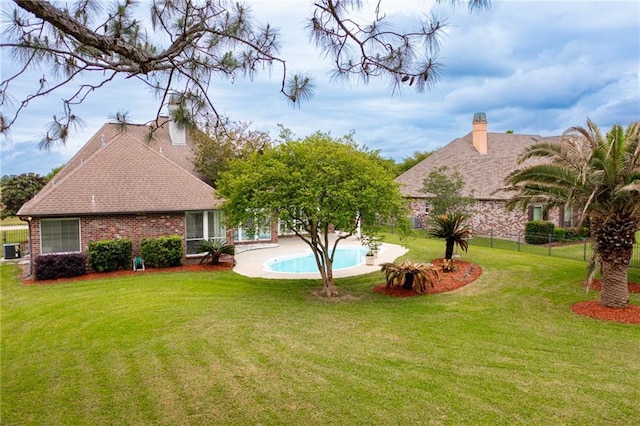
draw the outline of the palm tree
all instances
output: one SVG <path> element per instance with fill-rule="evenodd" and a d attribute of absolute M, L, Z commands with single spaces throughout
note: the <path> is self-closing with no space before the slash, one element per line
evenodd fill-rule
<path fill-rule="evenodd" d="M 387 287 L 402 284 L 403 288 L 408 290 L 413 288 L 418 294 L 422 294 L 427 290 L 427 286 L 433 287 L 435 282 L 438 278 L 438 272 L 431 264 L 415 263 L 408 260 L 399 264 L 393 263 L 385 263 L 381 265 L 381 270 L 385 275 Z"/>
<path fill-rule="evenodd" d="M 452 259 L 454 247 L 457 246 L 465 252 L 468 248 L 468 239 L 471 235 L 471 230 L 468 225 L 464 224 L 466 217 L 464 214 L 451 212 L 434 217 L 427 235 L 437 238 L 445 239 L 446 243 L 445 256 L 445 270 L 447 269 L 447 265 Z"/>
<path fill-rule="evenodd" d="M 635 241 L 635 233 L 640 227 L 640 122 L 631 123 L 626 129 L 619 125 L 614 125 L 604 138 L 592 120 L 587 120 L 587 127 L 572 127 L 564 133 L 560 143 L 546 142 L 537 143 L 527 148 L 517 161 L 521 165 L 530 159 L 544 161 L 527 165 L 515 170 L 505 179 L 506 189 L 517 191 L 507 204 L 512 208 L 518 206 L 525 208 L 531 204 L 542 204 L 548 207 L 581 206 L 580 222 L 589 221 L 595 256 L 602 266 L 603 285 L 600 297 L 601 304 L 608 307 L 623 308 L 628 306 L 629 299 L 627 270 Z"/>

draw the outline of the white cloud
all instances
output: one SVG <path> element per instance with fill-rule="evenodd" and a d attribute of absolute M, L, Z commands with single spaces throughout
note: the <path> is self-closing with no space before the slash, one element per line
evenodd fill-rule
<path fill-rule="evenodd" d="M 445 67 L 440 81 L 432 91 L 421 94 L 406 89 L 401 95 L 392 96 L 386 82 L 339 84 L 330 81 L 330 61 L 319 56 L 319 51 L 309 43 L 304 28 L 311 4 L 297 0 L 255 0 L 250 3 L 256 19 L 281 28 L 283 42 L 281 52 L 289 71 L 313 72 L 317 88 L 315 97 L 299 109 L 289 107 L 280 94 L 280 69 L 259 75 L 253 82 L 218 80 L 212 92 L 217 109 L 232 119 L 253 122 L 256 129 L 269 131 L 275 136 L 279 122 L 301 137 L 321 129 L 338 136 L 355 129 L 358 141 L 397 159 L 409 156 L 415 151 L 433 149 L 470 132 L 473 112 L 487 112 L 490 130 L 549 135 L 559 134 L 568 127 L 584 124 L 588 116 L 605 129 L 615 123 L 625 124 L 640 119 L 640 21 L 640 3 L 635 1 L 612 2 L 598 1 L 494 1 L 491 9 L 470 15 L 465 7 L 454 9 L 440 5 L 434 9 L 449 20 L 448 35 L 443 39 L 440 59 Z M 46 123 L 59 108 L 60 94 L 32 102 L 12 131 L 11 137 L 2 141 L 2 173 L 37 172 L 43 174 L 67 159 L 116 111 L 128 109 L 137 123 L 155 118 L 158 103 L 147 90 L 133 79 L 112 84 L 90 96 L 77 112 L 88 123 L 85 131 L 75 134 L 66 146 L 48 153 L 34 151 Z M 396 22 L 405 23 L 430 10 L 434 2 L 417 1 L 382 1 L 382 7 Z M 8 54 L 3 51 L 3 78 L 7 75 Z M 13 89 L 24 90 L 34 81 L 27 81 Z"/>

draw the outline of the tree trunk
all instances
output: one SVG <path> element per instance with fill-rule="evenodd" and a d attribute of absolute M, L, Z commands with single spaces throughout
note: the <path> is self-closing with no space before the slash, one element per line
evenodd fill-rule
<path fill-rule="evenodd" d="M 405 280 L 404 282 L 403 289 L 410 290 L 412 289 L 413 285 L 414 278 L 414 274 L 410 273 L 407 273 L 405 276 Z"/>
<path fill-rule="evenodd" d="M 449 259 L 448 260 L 452 259 L 454 247 L 454 243 L 455 243 L 453 238 L 447 238 L 446 240 L 446 244 L 445 259 Z"/>
<path fill-rule="evenodd" d="M 323 289 L 327 297 L 337 296 L 338 292 L 334 282 L 333 272 L 332 265 L 332 261 L 327 252 L 324 257 L 324 271 L 322 271 Z"/>
<path fill-rule="evenodd" d="M 602 287 L 600 297 L 600 303 L 604 306 L 615 308 L 626 308 L 629 304 L 628 275 L 628 266 L 620 263 L 608 262 L 602 262 Z"/>
<path fill-rule="evenodd" d="M 598 254 L 601 260 L 602 272 L 602 288 L 600 296 L 600 301 L 603 306 L 614 308 L 626 308 L 629 303 L 628 278 L 628 268 L 635 241 L 635 233 L 638 224 L 637 217 L 620 214 L 613 214 L 603 218 L 596 218 L 592 220 L 592 230 L 597 240 L 597 246 Z"/>

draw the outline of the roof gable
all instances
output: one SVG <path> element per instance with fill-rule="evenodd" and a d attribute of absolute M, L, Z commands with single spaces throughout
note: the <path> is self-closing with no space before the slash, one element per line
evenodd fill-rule
<path fill-rule="evenodd" d="M 201 180 L 196 175 L 182 167 L 170 158 L 177 150 L 167 149 L 162 142 L 156 145 L 139 140 L 140 132 L 148 129 L 129 128 L 127 132 L 114 134 L 112 126 L 106 125 L 101 128 L 44 189 L 20 209 L 19 215 L 46 216 L 123 213 L 166 212 L 212 209 L 221 203 L 213 195 L 213 188 Z M 188 162 L 186 154 L 181 157 Z"/>
<path fill-rule="evenodd" d="M 525 148 L 535 143 L 545 140 L 556 141 L 557 137 L 547 138 L 537 135 L 528 135 L 504 133 L 494 133 L 488 132 L 487 137 L 488 154 L 480 154 L 473 146 L 471 133 L 452 141 L 395 179 L 401 184 L 401 191 L 406 197 L 417 198 L 424 198 L 429 196 L 422 191 L 424 179 L 428 176 L 431 171 L 439 167 L 445 166 L 452 170 L 456 169 L 464 178 L 465 184 L 463 195 L 479 199 L 507 199 L 509 194 L 499 190 L 503 185 L 504 178 L 516 167 L 517 158 Z"/>

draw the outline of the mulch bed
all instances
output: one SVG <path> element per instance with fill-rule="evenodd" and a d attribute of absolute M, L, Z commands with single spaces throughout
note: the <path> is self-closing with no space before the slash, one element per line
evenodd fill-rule
<path fill-rule="evenodd" d="M 464 261 L 456 260 L 457 270 L 450 272 L 445 272 L 439 271 L 439 281 L 432 287 L 428 288 L 426 292 L 421 294 L 416 293 L 413 289 L 407 290 L 399 286 L 387 287 L 385 283 L 377 286 L 372 289 L 378 293 L 398 297 L 408 297 L 446 292 L 460 288 L 471 283 L 481 276 L 482 270 L 479 265 Z M 437 268 L 441 268 L 442 264 L 442 259 L 436 259 L 431 262 Z"/>
<path fill-rule="evenodd" d="M 595 300 L 578 302 L 572 306 L 572 311 L 577 314 L 603 320 L 614 321 L 630 324 L 640 324 L 640 306 L 631 305 L 626 308 L 611 308 L 601 305 L 599 301 Z M 602 279 L 594 279 L 589 288 L 591 290 L 600 291 L 602 287 Z M 629 293 L 640 293 L 640 283 L 628 282 Z M 586 287 L 586 281 L 581 284 Z"/>
<path fill-rule="evenodd" d="M 175 267 L 163 268 L 148 268 L 144 271 L 123 270 L 108 272 L 103 272 L 91 273 L 69 278 L 62 278 L 54 280 L 45 280 L 23 279 L 23 284 L 28 285 L 45 285 L 97 279 L 125 276 L 129 276 L 139 274 L 149 274 L 175 272 L 213 272 L 233 269 L 233 261 L 229 262 L 222 262 L 216 265 L 206 264 L 184 265 Z"/>
<path fill-rule="evenodd" d="M 595 300 L 590 300 L 577 303 L 572 306 L 572 311 L 577 314 L 603 320 L 620 322 L 630 324 L 640 324 L 640 306 L 630 305 L 626 308 L 611 308 L 601 305 L 599 301 Z"/>

